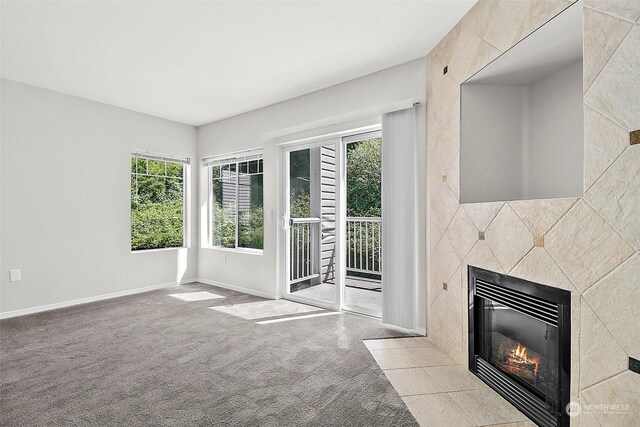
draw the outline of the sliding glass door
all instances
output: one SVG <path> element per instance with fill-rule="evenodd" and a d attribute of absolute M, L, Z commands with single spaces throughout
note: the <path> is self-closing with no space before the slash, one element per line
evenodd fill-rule
<path fill-rule="evenodd" d="M 330 308 L 339 308 L 340 276 L 338 266 L 338 242 L 336 236 L 339 220 L 336 215 L 340 192 L 336 174 L 337 168 L 339 140 L 329 140 L 314 144 L 297 147 L 285 150 L 284 157 L 286 169 L 285 183 L 286 213 L 283 219 L 286 236 L 287 253 L 286 258 L 286 295 L 290 298 Z"/>
<path fill-rule="evenodd" d="M 382 140 L 380 131 L 342 137 L 345 153 L 345 180 L 344 185 L 346 198 L 344 206 L 346 212 L 344 237 L 346 250 L 345 257 L 345 276 L 343 292 L 343 309 L 381 318 L 381 311 L 383 284 L 382 267 L 382 202 L 381 198 L 382 174 Z"/>
<path fill-rule="evenodd" d="M 380 131 L 341 136 L 327 140 L 284 148 L 282 157 L 284 177 L 283 230 L 286 249 L 285 275 L 286 287 L 284 294 L 287 298 L 335 309 L 343 309 L 377 317 L 381 317 L 382 282 L 381 139 Z"/>

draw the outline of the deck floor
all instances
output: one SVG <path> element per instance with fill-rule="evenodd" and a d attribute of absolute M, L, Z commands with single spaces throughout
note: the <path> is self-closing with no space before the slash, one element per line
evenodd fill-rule
<path fill-rule="evenodd" d="M 381 292 L 377 289 L 381 289 L 381 283 L 365 279 L 351 277 L 347 277 L 346 282 L 346 305 L 351 306 L 363 307 L 373 312 L 376 317 L 381 317 Z M 295 295 L 326 302 L 333 302 L 335 285 L 331 283 L 321 283 L 321 284 L 295 292 Z"/>
<path fill-rule="evenodd" d="M 376 291 L 381 291 L 382 285 L 381 281 L 378 281 L 364 278 L 347 276 L 346 279 L 346 286 L 349 287 L 357 288 Z"/>

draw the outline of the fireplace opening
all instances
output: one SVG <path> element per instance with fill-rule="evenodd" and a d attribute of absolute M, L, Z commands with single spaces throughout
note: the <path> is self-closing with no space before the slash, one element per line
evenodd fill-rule
<path fill-rule="evenodd" d="M 548 426 L 560 426 L 569 425 L 565 406 L 569 401 L 570 339 L 570 292 L 469 266 L 469 369 L 539 425 Z"/>

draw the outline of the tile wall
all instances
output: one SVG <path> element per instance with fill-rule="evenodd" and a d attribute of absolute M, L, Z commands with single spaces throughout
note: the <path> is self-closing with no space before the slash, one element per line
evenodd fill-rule
<path fill-rule="evenodd" d="M 571 422 L 585 426 L 640 425 L 640 375 L 628 370 L 629 356 L 640 359 L 640 144 L 631 144 L 630 132 L 640 129 L 640 0 L 584 0 L 584 196 L 578 198 L 468 204 L 459 204 L 460 83 L 572 3 L 561 0 L 480 0 L 429 55 L 430 76 L 428 84 L 429 238 L 428 333 L 431 339 L 459 363 L 465 363 L 467 356 L 467 265 L 473 265 L 572 291 L 572 399 L 587 408 Z M 629 406 L 613 411 L 592 411 L 585 405 L 617 404 Z"/>

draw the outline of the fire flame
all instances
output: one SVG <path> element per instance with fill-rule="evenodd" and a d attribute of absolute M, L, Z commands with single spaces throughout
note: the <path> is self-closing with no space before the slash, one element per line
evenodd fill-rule
<path fill-rule="evenodd" d="M 535 375 L 539 374 L 538 373 L 538 367 L 539 363 L 538 358 L 534 357 L 530 358 L 527 355 L 527 348 L 519 343 L 515 349 L 512 353 L 517 362 L 521 362 L 530 363 L 535 366 L 534 371 Z"/>
<path fill-rule="evenodd" d="M 511 346 L 508 349 L 504 344 L 500 346 L 500 352 L 504 354 L 507 360 L 507 364 L 512 368 L 524 365 L 533 365 L 533 372 L 534 376 L 538 376 L 539 362 L 539 357 L 535 356 L 529 356 L 527 351 L 527 347 L 518 342 L 517 345 Z"/>
<path fill-rule="evenodd" d="M 526 347 L 522 346 L 519 343 L 518 345 L 514 352 L 516 357 L 526 360 L 527 358 L 527 351 Z"/>

